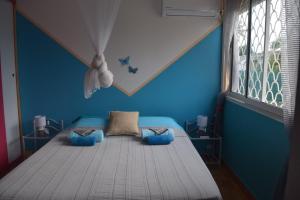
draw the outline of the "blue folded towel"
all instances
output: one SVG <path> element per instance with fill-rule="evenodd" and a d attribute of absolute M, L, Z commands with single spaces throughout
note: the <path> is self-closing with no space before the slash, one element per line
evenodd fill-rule
<path fill-rule="evenodd" d="M 142 129 L 142 133 L 141 135 L 143 139 L 149 136 L 154 135 L 155 135 L 155 133 L 153 130 L 160 130 L 160 129 L 153 128 L 153 129 L 152 131 L 152 129 Z M 161 129 L 162 131 L 164 133 L 158 135 L 162 135 L 171 134 L 174 136 L 174 130 L 170 128 L 167 128 L 166 131 L 163 131 L 163 129 Z"/>
<path fill-rule="evenodd" d="M 143 141 L 150 145 L 163 145 L 170 144 L 173 140 L 174 142 L 174 133 L 173 129 L 168 129 L 163 133 L 159 135 L 155 134 L 155 132 L 149 129 L 143 129 L 142 131 L 142 135 Z"/>
<path fill-rule="evenodd" d="M 78 134 L 73 131 L 71 132 L 69 137 L 72 144 L 76 146 L 91 146 L 95 145 L 96 142 L 102 142 L 104 139 L 104 135 L 102 130 L 95 130 L 90 134 L 86 136 L 82 136 Z"/>
<path fill-rule="evenodd" d="M 70 135 L 70 140 L 72 144 L 72 145 L 77 146 L 94 146 L 96 142 L 96 137 L 94 136 L 81 136 L 73 132 Z"/>
<path fill-rule="evenodd" d="M 166 145 L 171 143 L 174 139 L 173 135 L 169 134 L 165 134 L 167 135 L 152 135 L 145 138 L 144 140 L 147 144 L 152 145 Z"/>
<path fill-rule="evenodd" d="M 89 135 L 91 136 L 95 136 L 96 138 L 96 142 L 98 143 L 103 141 L 104 139 L 104 134 L 102 130 L 94 130 L 96 131 L 92 131 L 94 132 Z"/>

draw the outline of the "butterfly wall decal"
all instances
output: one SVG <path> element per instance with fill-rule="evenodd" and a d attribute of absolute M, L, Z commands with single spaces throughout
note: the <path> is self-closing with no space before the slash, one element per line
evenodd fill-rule
<path fill-rule="evenodd" d="M 120 58 L 118 59 L 120 63 L 122 66 L 127 65 L 129 65 L 130 56 L 125 57 L 127 58 Z"/>
<path fill-rule="evenodd" d="M 136 74 L 138 70 L 137 66 L 136 68 L 135 68 L 129 65 L 128 68 L 128 72 L 131 73 Z"/>
<path fill-rule="evenodd" d="M 118 61 L 120 62 L 121 66 L 128 66 L 128 73 L 136 74 L 138 70 L 138 68 L 136 67 L 132 67 L 130 63 L 130 56 L 128 56 L 124 58 L 119 58 Z"/>

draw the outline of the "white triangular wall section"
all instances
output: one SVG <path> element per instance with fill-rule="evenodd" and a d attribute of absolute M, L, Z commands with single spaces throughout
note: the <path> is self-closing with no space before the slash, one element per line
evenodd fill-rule
<path fill-rule="evenodd" d="M 105 53 L 110 70 L 114 73 L 114 86 L 130 96 L 136 92 L 162 72 L 188 50 L 204 38 L 218 26 L 220 25 L 220 19 L 195 17 L 161 17 L 161 0 L 123 0 L 119 12 L 114 28 Z M 74 0 L 19 0 L 17 6 L 18 11 L 29 20 L 85 64 L 89 65 L 94 53 L 86 32 L 84 23 L 79 13 L 78 7 Z M 139 68 L 135 74 L 129 73 L 128 66 L 122 66 L 119 61 L 120 58 L 125 58 L 130 55 L 130 63 L 133 68 Z"/>

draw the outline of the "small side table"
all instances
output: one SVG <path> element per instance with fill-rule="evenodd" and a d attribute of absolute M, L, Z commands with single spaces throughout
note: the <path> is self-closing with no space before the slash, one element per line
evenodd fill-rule
<path fill-rule="evenodd" d="M 210 165 L 212 164 L 216 164 L 220 165 L 221 164 L 222 156 L 222 137 L 220 136 L 212 136 L 208 134 L 209 135 L 202 136 L 200 131 L 198 129 L 195 121 L 186 121 L 186 125 L 185 128 L 187 133 L 189 137 L 192 142 L 199 142 L 201 146 L 202 145 L 206 147 L 206 152 L 199 152 L 201 156 L 205 163 Z"/>
<path fill-rule="evenodd" d="M 34 152 L 38 150 L 40 146 L 42 146 L 48 142 L 60 132 L 63 130 L 64 130 L 64 121 L 62 120 L 58 121 L 51 119 L 47 118 L 46 121 L 47 124 L 46 127 L 50 132 L 50 134 L 41 136 L 37 135 L 34 131 L 29 134 L 23 136 L 23 142 L 25 149 L 23 150 L 27 150 L 26 149 L 25 141 L 32 141 L 33 143 L 33 147 L 32 151 Z"/>
<path fill-rule="evenodd" d="M 29 133 L 31 134 L 25 135 L 23 136 L 23 140 L 24 146 L 25 148 L 25 141 L 33 141 L 33 152 L 37 151 L 39 148 L 38 149 L 38 144 L 42 143 L 41 142 L 41 140 L 43 144 L 48 142 L 49 141 L 54 137 L 52 136 L 38 136 L 33 133 Z"/>

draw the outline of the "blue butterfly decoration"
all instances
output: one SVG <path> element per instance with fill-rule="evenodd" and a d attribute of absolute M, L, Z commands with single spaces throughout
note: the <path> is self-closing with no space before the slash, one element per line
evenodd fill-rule
<path fill-rule="evenodd" d="M 128 72 L 131 73 L 136 74 L 138 70 L 137 66 L 136 68 L 133 68 L 133 67 L 129 65 L 128 68 Z"/>
<path fill-rule="evenodd" d="M 128 66 L 128 73 L 136 74 L 138 70 L 137 66 L 136 68 L 135 68 L 131 66 L 129 60 L 130 62 L 130 56 L 125 57 L 127 58 L 120 58 L 118 59 L 122 67 L 123 66 Z"/>
<path fill-rule="evenodd" d="M 127 65 L 129 65 L 130 56 L 125 57 L 127 58 L 120 58 L 118 59 L 120 63 L 122 66 Z"/>

